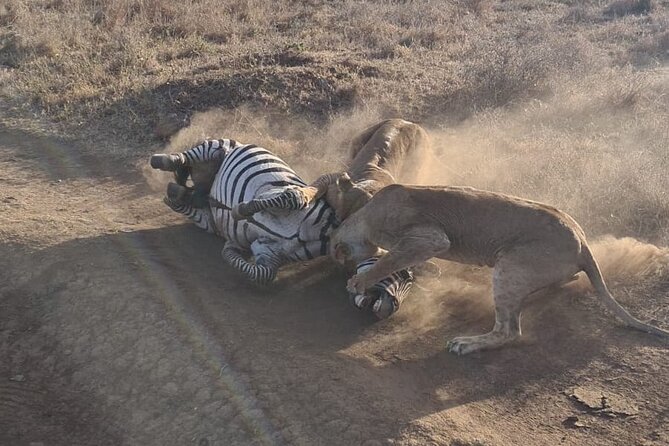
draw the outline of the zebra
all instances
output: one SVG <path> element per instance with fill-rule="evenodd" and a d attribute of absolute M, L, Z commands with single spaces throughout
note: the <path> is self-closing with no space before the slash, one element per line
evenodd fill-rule
<path fill-rule="evenodd" d="M 258 145 L 239 143 L 230 139 L 214 139 L 205 141 L 190 149 L 180 153 L 168 155 L 160 154 L 151 157 L 151 167 L 163 170 L 174 171 L 178 184 L 171 183 L 164 201 L 169 207 L 191 219 L 197 226 L 226 239 L 222 254 L 227 263 L 254 282 L 264 285 L 274 280 L 279 267 L 286 263 L 313 259 L 328 254 L 329 232 L 338 225 L 335 213 L 323 199 L 307 208 L 306 203 L 297 196 L 277 197 L 280 193 L 292 188 L 304 187 L 307 185 L 284 160 Z M 255 199 L 270 200 L 275 209 L 267 212 L 261 212 L 244 221 L 234 218 L 232 210 L 237 204 Z M 202 189 L 208 189 L 208 204 L 199 207 L 190 203 Z M 200 166 L 215 167 L 217 171 L 209 181 L 200 171 Z M 194 190 L 185 189 L 185 173 L 188 169 L 192 170 Z M 246 257 L 253 256 L 255 262 L 249 262 Z"/>
<path fill-rule="evenodd" d="M 201 228 L 225 239 L 222 255 L 225 262 L 256 284 L 265 285 L 275 280 L 279 268 L 288 263 L 309 260 L 329 254 L 329 235 L 339 224 L 335 211 L 324 198 L 312 201 L 299 192 L 308 186 L 287 163 L 266 149 L 253 144 L 243 144 L 231 139 L 209 139 L 181 153 L 153 155 L 150 161 L 152 168 L 175 172 L 176 183 L 169 183 L 164 201 L 174 211 L 184 215 Z M 392 314 L 397 308 L 392 302 L 401 302 L 413 283 L 413 277 L 398 276 L 383 280 L 374 290 L 374 302 L 384 298 L 390 302 L 392 311 L 375 312 L 376 316 Z M 253 215 L 242 219 L 234 212 L 240 204 L 252 202 L 260 207 Z M 188 188 L 189 175 L 194 186 Z"/>

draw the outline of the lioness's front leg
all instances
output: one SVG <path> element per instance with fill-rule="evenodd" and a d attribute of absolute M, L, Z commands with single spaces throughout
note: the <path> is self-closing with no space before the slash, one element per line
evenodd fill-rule
<path fill-rule="evenodd" d="M 348 282 L 347 291 L 361 293 L 376 283 L 393 273 L 423 262 L 433 257 L 443 255 L 450 247 L 450 241 L 445 233 L 441 229 L 429 226 L 418 226 L 410 229 L 400 236 L 397 242 L 391 246 L 388 252 L 384 255 L 368 270 L 352 277 Z M 384 234 L 376 234 L 369 238 L 372 243 L 383 242 L 394 235 Z"/>

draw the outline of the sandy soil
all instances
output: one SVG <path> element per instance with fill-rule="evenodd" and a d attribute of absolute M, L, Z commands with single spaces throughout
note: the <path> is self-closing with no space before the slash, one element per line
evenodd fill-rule
<path fill-rule="evenodd" d="M 344 291 L 345 276 L 325 259 L 286 269 L 274 287 L 261 290 L 245 283 L 220 261 L 221 242 L 170 213 L 132 165 L 118 166 L 82 155 L 77 145 L 0 129 L 0 445 L 252 445 L 259 444 L 334 445 L 669 445 L 669 359 L 666 342 L 622 327 L 588 294 L 566 289 L 541 296 L 524 311 L 524 341 L 506 349 L 459 358 L 445 352 L 445 341 L 455 335 L 481 333 L 492 325 L 488 271 L 444 264 L 448 283 L 427 283 L 429 290 L 414 294 L 394 318 L 380 323 L 350 307 Z M 630 311 L 668 327 L 669 279 L 613 285 L 611 290 Z M 577 386 L 607 397 L 607 402 L 629 407 L 616 417 L 594 412 L 567 395 Z"/>

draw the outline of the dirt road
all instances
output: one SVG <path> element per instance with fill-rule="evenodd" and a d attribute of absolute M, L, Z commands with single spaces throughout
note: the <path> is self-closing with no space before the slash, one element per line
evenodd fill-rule
<path fill-rule="evenodd" d="M 325 259 L 287 269 L 270 291 L 249 286 L 222 263 L 219 253 L 223 243 L 172 214 L 146 185 L 139 171 L 82 155 L 78 145 L 0 129 L 0 445 L 365 445 L 665 445 L 669 444 L 669 358 L 666 342 L 623 328 L 588 295 L 565 290 L 541 297 L 524 312 L 524 340 L 511 348 L 459 358 L 444 351 L 447 338 L 486 331 L 492 323 L 488 271 L 444 265 L 449 282 L 414 295 L 394 318 L 380 323 L 350 307 L 343 289 L 345 277 Z M 665 277 L 643 285 L 613 286 L 612 291 L 631 312 L 648 318 L 654 311 L 660 325 L 668 327 L 669 280 Z M 577 385 L 606 397 L 609 403 L 628 404 L 617 416 L 594 412 L 567 395 Z"/>

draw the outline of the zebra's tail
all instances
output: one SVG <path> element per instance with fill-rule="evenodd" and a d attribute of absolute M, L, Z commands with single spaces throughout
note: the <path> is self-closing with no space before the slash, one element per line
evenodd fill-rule
<path fill-rule="evenodd" d="M 185 161 L 183 156 L 179 154 L 153 154 L 150 159 L 150 164 L 152 168 L 164 171 L 175 171 L 179 167 L 185 164 Z"/>

